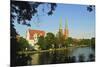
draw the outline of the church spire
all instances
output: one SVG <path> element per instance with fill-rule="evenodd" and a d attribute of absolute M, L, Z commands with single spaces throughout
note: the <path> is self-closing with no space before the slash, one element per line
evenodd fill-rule
<path fill-rule="evenodd" d="M 59 26 L 59 37 L 61 38 L 63 34 L 62 25 L 62 19 L 60 19 Z"/>
<path fill-rule="evenodd" d="M 68 29 L 68 20 L 66 19 L 64 32 L 65 40 L 68 36 L 68 32 L 69 34 Z"/>
<path fill-rule="evenodd" d="M 59 29 L 62 29 L 62 19 L 60 19 L 60 22 Z"/>
<path fill-rule="evenodd" d="M 68 20 L 66 18 L 65 27 L 67 30 L 68 28 Z"/>

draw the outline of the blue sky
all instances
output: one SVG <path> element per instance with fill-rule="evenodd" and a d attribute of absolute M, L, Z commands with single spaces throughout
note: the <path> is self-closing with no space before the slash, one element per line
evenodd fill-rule
<path fill-rule="evenodd" d="M 90 38 L 95 36 L 95 10 L 91 11 L 93 12 L 88 12 L 86 7 L 88 6 L 86 5 L 81 5 L 65 4 L 57 4 L 56 10 L 55 10 L 53 15 L 51 16 L 49 16 L 41 11 L 44 6 L 45 12 L 49 11 L 48 10 L 49 6 L 45 5 L 41 5 L 38 7 L 39 13 L 38 11 L 39 17 L 38 16 L 39 20 L 38 21 L 36 16 L 33 16 L 33 17 L 30 22 L 31 26 L 31 29 L 43 30 L 47 32 L 50 32 L 57 33 L 59 29 L 59 23 L 62 19 L 63 30 L 65 26 L 65 22 L 67 21 L 68 22 L 69 36 L 75 38 Z M 18 24 L 16 20 L 15 21 L 15 26 L 16 30 L 21 36 L 25 37 L 26 35 L 26 31 L 29 27 L 19 24 Z"/>

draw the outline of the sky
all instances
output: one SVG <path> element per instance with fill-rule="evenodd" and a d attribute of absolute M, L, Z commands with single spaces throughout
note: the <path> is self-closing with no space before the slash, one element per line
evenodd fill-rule
<path fill-rule="evenodd" d="M 38 7 L 39 13 L 38 11 L 39 16 L 38 17 L 34 16 L 32 17 L 31 21 L 29 21 L 31 25 L 31 27 L 29 28 L 37 30 L 42 30 L 46 32 L 53 32 L 55 34 L 57 33 L 59 29 L 59 24 L 61 20 L 62 22 L 62 27 L 64 30 L 65 26 L 65 22 L 67 22 L 68 23 L 69 37 L 78 38 L 88 38 L 95 37 L 95 9 L 91 12 L 87 11 L 87 5 L 83 5 L 67 4 L 57 4 L 56 10 L 54 12 L 52 16 L 48 16 L 46 13 L 49 9 L 49 5 L 48 7 L 45 3 L 45 5 L 41 5 Z M 19 24 L 18 24 L 16 20 L 15 21 L 15 25 L 14 23 L 16 30 L 20 35 L 21 36 L 25 37 L 26 35 L 26 31 L 27 31 L 29 27 Z M 42 9 L 44 6 L 44 14 L 42 10 Z M 39 20 L 36 19 L 40 18 L 39 19 Z"/>

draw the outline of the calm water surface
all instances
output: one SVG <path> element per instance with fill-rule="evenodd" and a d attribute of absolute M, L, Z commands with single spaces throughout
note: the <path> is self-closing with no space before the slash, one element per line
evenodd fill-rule
<path fill-rule="evenodd" d="M 49 64 L 62 63 L 72 63 L 70 62 L 74 63 L 72 62 L 78 62 L 82 61 L 85 62 L 91 60 L 92 57 L 93 60 L 91 61 L 94 61 L 93 57 L 94 59 L 95 57 L 94 58 L 95 54 L 94 50 L 89 47 L 75 47 L 77 48 L 73 47 L 71 47 L 65 50 L 61 50 L 57 51 L 53 52 L 55 51 L 48 52 L 36 53 L 31 55 L 32 60 L 31 61 L 31 65 L 44 64 Z"/>

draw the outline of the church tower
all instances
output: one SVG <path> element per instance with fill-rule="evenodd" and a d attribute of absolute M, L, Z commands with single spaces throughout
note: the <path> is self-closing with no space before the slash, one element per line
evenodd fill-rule
<path fill-rule="evenodd" d="M 59 30 L 59 35 L 62 35 L 63 34 L 62 25 L 62 20 L 60 18 Z"/>
<path fill-rule="evenodd" d="M 69 35 L 68 24 L 68 20 L 65 21 L 65 28 L 63 30 L 62 24 L 62 20 L 60 18 L 59 29 L 58 36 L 60 40 L 66 40 L 67 39 Z"/>
<path fill-rule="evenodd" d="M 68 20 L 66 20 L 65 24 L 64 35 L 65 39 L 67 39 L 69 34 L 68 27 Z"/>

